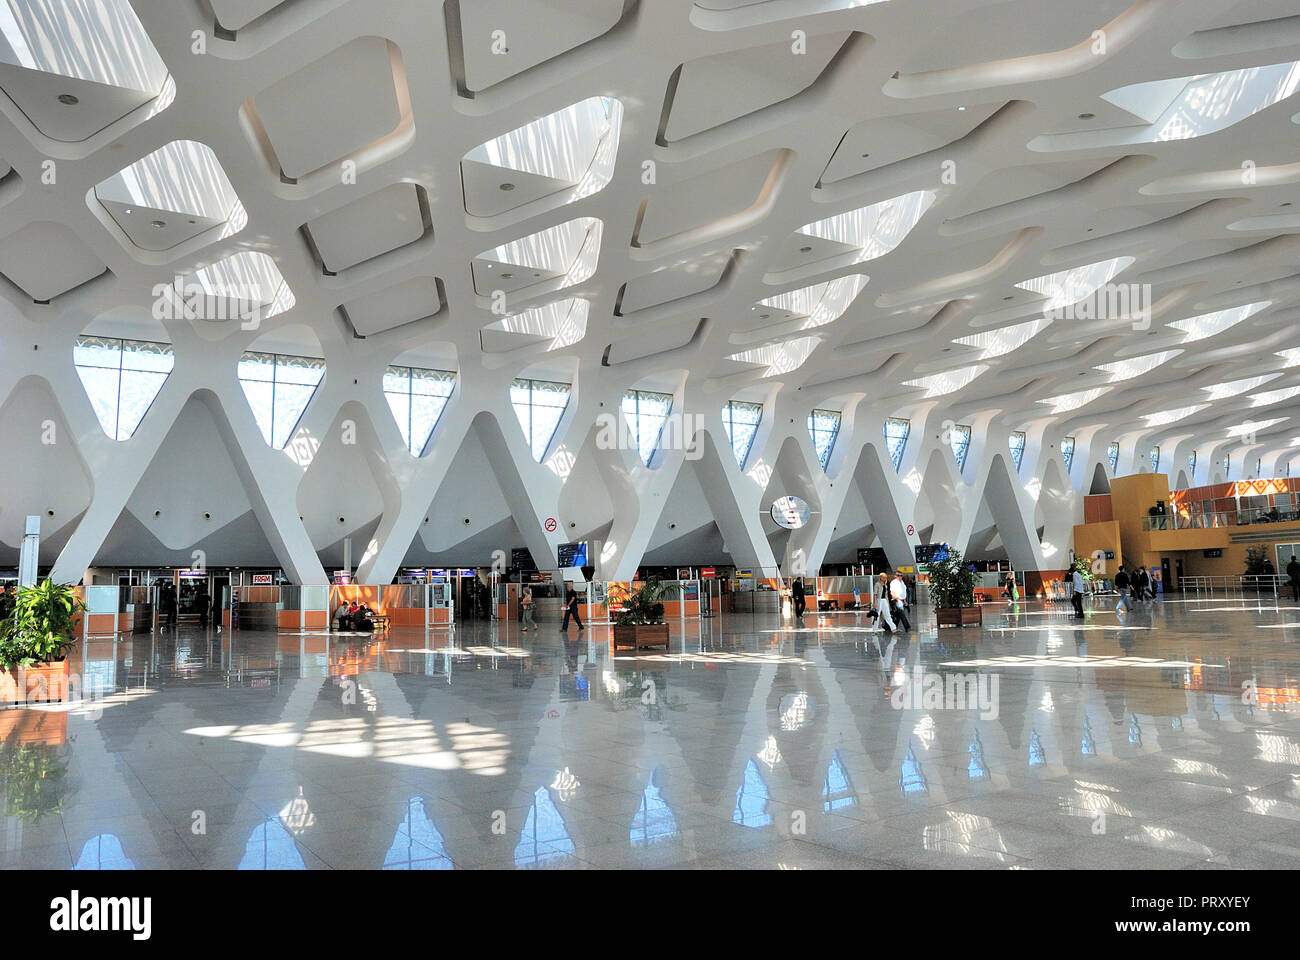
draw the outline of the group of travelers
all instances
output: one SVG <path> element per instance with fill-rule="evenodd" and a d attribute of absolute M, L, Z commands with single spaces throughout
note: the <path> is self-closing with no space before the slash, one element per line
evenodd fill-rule
<path fill-rule="evenodd" d="M 374 631 L 374 619 L 376 615 L 366 602 L 359 603 L 354 599 L 350 603 L 345 601 L 335 611 L 334 618 L 337 622 L 339 632 L 348 631 L 369 633 Z"/>
<path fill-rule="evenodd" d="M 1157 596 L 1156 583 L 1144 565 L 1139 566 L 1131 575 L 1123 564 L 1119 568 L 1114 579 L 1114 585 L 1119 598 L 1116 608 L 1117 615 L 1123 609 L 1129 609 L 1129 599 L 1140 601 L 1154 600 Z"/>
<path fill-rule="evenodd" d="M 872 600 L 870 613 L 875 621 L 877 632 L 882 631 L 889 635 L 900 627 L 904 631 L 911 631 L 911 625 L 907 613 L 910 603 L 908 584 L 904 579 L 900 571 L 895 571 L 892 580 L 887 573 L 880 573 L 873 587 Z"/>

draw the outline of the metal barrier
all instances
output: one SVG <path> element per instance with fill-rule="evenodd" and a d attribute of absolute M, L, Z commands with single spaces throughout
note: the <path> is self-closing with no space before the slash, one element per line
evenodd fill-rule
<path fill-rule="evenodd" d="M 1194 593 L 1199 597 L 1204 594 L 1211 598 L 1218 596 L 1228 597 L 1235 596 L 1245 597 L 1249 593 L 1266 595 L 1276 601 L 1282 590 L 1289 585 L 1289 578 L 1283 575 L 1248 574 L 1225 576 L 1184 576 L 1179 583 L 1184 594 Z"/>

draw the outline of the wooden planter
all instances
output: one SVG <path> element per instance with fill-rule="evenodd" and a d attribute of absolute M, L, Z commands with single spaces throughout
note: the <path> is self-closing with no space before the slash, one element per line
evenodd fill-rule
<path fill-rule="evenodd" d="M 968 626 L 982 626 L 982 611 L 979 605 L 954 608 L 936 608 L 935 612 L 938 627 L 951 626 L 963 627 Z"/>
<path fill-rule="evenodd" d="M 33 663 L 25 667 L 17 667 L 0 670 L 0 706 L 29 703 L 62 702 L 68 699 L 70 672 L 69 660 Z"/>
<path fill-rule="evenodd" d="M 665 624 L 633 625 L 614 625 L 611 630 L 614 649 L 629 648 L 637 649 L 660 646 L 669 647 L 669 625 Z"/>

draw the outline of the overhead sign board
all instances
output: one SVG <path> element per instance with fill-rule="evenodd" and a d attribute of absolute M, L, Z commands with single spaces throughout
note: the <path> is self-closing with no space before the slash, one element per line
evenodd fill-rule
<path fill-rule="evenodd" d="M 273 574 L 252 574 L 252 581 L 253 585 L 273 585 Z"/>
<path fill-rule="evenodd" d="M 716 568 L 712 567 L 702 567 L 700 570 L 700 574 L 702 578 L 716 578 Z"/>
<path fill-rule="evenodd" d="M 945 543 L 938 544 L 917 544 L 914 549 L 917 565 L 924 565 L 945 560 L 949 555 L 949 546 Z"/>
<path fill-rule="evenodd" d="M 789 529 L 798 529 L 807 525 L 811 512 L 807 502 L 795 496 L 784 496 L 776 500 L 772 505 L 770 511 L 772 519 L 780 526 Z"/>
<path fill-rule="evenodd" d="M 580 567 L 588 565 L 588 557 L 587 542 L 582 541 L 571 543 L 562 543 L 557 546 L 557 566 L 561 569 Z"/>
<path fill-rule="evenodd" d="M 529 550 L 525 548 L 513 548 L 511 552 L 511 567 L 520 571 L 529 571 L 537 569 Z"/>

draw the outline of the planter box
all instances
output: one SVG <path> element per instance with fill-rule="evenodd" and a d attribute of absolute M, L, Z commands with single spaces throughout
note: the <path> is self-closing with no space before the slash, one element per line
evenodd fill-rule
<path fill-rule="evenodd" d="M 935 612 L 938 627 L 951 626 L 963 627 L 968 626 L 982 626 L 982 609 L 978 606 L 955 608 L 936 608 Z"/>
<path fill-rule="evenodd" d="M 37 662 L 25 667 L 17 667 L 0 670 L 0 705 L 67 701 L 68 697 L 70 670 L 69 660 L 52 662 Z"/>
<path fill-rule="evenodd" d="M 635 649 L 660 646 L 669 648 L 669 626 L 665 623 L 646 625 L 614 625 L 612 629 L 612 642 L 615 650 L 629 647 Z"/>

